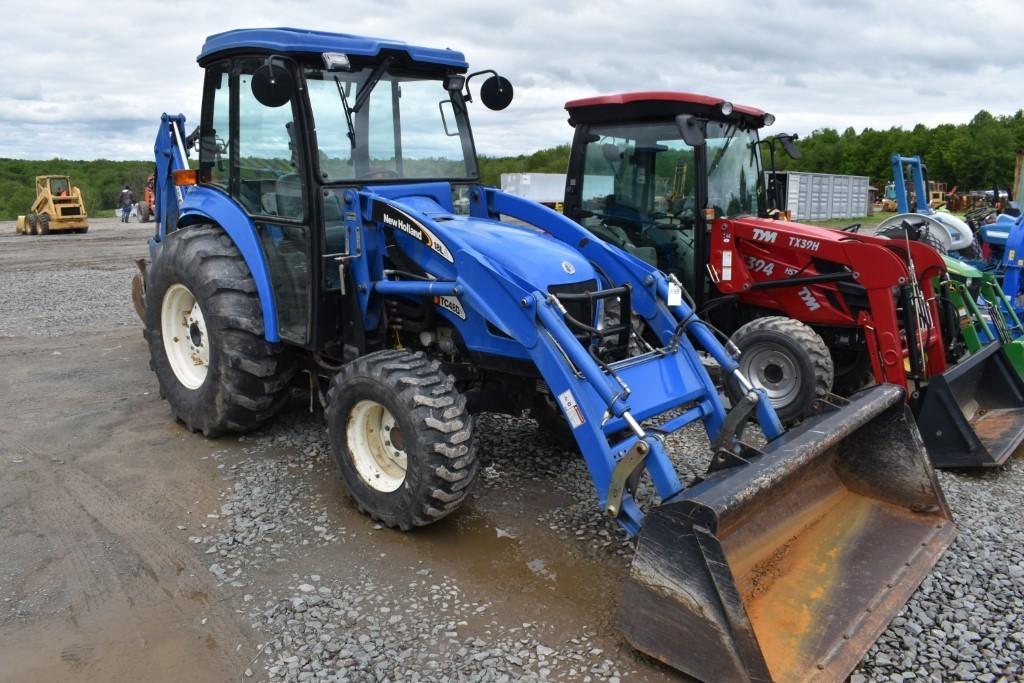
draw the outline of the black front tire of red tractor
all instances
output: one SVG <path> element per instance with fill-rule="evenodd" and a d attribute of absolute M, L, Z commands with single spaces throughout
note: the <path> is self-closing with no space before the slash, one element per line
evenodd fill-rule
<path fill-rule="evenodd" d="M 196 225 L 174 231 L 162 241 L 159 253 L 147 270 L 145 333 L 151 356 L 151 367 L 157 375 L 161 396 L 168 401 L 173 416 L 191 430 L 210 437 L 253 430 L 272 417 L 288 399 L 290 382 L 295 370 L 294 359 L 282 345 L 265 341 L 262 310 L 252 275 L 234 242 L 216 225 Z M 184 293 L 191 297 L 193 308 L 185 311 L 173 305 Z M 181 344 L 191 339 L 198 351 L 182 360 Z M 188 361 L 201 367 L 206 354 L 205 369 L 191 372 Z"/>
<path fill-rule="evenodd" d="M 741 371 L 754 386 L 764 390 L 782 422 L 790 425 L 813 413 L 815 402 L 827 396 L 832 390 L 834 379 L 833 361 L 827 346 L 819 334 L 801 321 L 781 316 L 769 316 L 750 321 L 738 329 L 731 337 L 732 341 L 740 350 L 739 362 Z M 729 375 L 724 383 L 734 405 L 741 398 L 742 392 L 736 380 Z"/>

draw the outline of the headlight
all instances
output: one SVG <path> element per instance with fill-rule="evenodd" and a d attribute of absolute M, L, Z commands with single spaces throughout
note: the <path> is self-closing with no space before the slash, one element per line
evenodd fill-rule
<path fill-rule="evenodd" d="M 723 101 L 719 106 L 721 114 L 724 116 L 728 116 L 732 114 L 734 109 L 733 104 L 727 101 Z"/>
<path fill-rule="evenodd" d="M 770 126 L 774 124 L 775 120 L 775 116 L 769 113 L 765 113 L 762 118 L 763 125 Z"/>

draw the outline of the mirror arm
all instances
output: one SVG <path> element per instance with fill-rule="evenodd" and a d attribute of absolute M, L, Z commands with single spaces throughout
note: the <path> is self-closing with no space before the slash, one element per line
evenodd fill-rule
<path fill-rule="evenodd" d="M 469 85 L 470 81 L 473 77 L 485 74 L 491 74 L 494 76 L 500 75 L 492 69 L 487 69 L 481 71 L 475 72 L 468 75 L 465 80 L 465 88 L 464 101 L 468 103 L 473 101 Z"/>

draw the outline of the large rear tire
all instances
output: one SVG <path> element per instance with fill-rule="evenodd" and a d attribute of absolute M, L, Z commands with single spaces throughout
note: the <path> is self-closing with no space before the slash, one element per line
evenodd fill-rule
<path fill-rule="evenodd" d="M 479 468 L 473 434 L 473 421 L 467 409 L 465 397 L 455 388 L 454 378 L 443 370 L 438 361 L 403 350 L 387 350 L 366 355 L 345 365 L 332 381 L 326 414 L 333 453 L 349 492 L 361 512 L 390 527 L 406 530 L 435 522 L 456 510 L 465 498 Z"/>
<path fill-rule="evenodd" d="M 828 348 L 820 336 L 806 324 L 788 317 L 771 316 L 756 319 L 740 327 L 732 336 L 732 341 L 741 351 L 739 362 L 741 371 L 755 387 L 765 390 L 782 423 L 792 423 L 810 414 L 815 401 L 826 396 L 832 389 L 834 378 L 833 362 Z M 730 377 L 725 383 L 734 404 L 742 395 L 736 381 Z"/>
<path fill-rule="evenodd" d="M 218 226 L 200 225 L 176 230 L 163 241 L 161 249 L 147 271 L 146 292 L 146 337 L 150 348 L 151 367 L 157 375 L 162 397 L 168 400 L 173 415 L 190 429 L 211 437 L 230 432 L 247 432 L 267 421 L 286 401 L 295 364 L 282 345 L 268 343 L 264 337 L 264 323 L 259 298 L 250 272 L 235 244 Z"/>
<path fill-rule="evenodd" d="M 149 221 L 150 217 L 150 209 L 148 204 L 145 200 L 138 203 L 137 213 L 139 221 L 144 223 Z"/>

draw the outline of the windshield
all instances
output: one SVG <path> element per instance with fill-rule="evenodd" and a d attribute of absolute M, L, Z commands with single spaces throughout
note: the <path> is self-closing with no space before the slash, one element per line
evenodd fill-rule
<path fill-rule="evenodd" d="M 452 96 L 444 88 L 441 80 L 404 76 L 385 71 L 377 81 L 372 67 L 349 72 L 342 72 L 311 69 L 305 72 L 309 99 L 315 123 L 319 170 L 324 181 L 407 179 L 432 179 L 475 180 L 477 175 L 476 161 L 465 106 L 459 93 Z"/>
<path fill-rule="evenodd" d="M 591 139 L 586 146 L 581 194 L 581 222 L 599 237 L 666 271 L 679 274 L 685 282 L 693 280 L 693 230 L 695 223 L 695 149 L 682 140 L 674 123 L 591 126 Z"/>
<path fill-rule="evenodd" d="M 714 217 L 733 217 L 743 215 L 757 215 L 759 211 L 759 156 L 757 130 L 742 130 L 731 124 L 709 122 L 707 126 L 706 141 L 708 177 L 708 207 L 714 209 Z"/>

